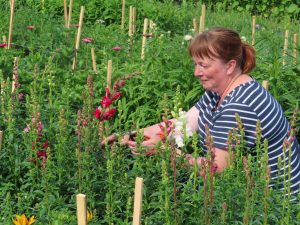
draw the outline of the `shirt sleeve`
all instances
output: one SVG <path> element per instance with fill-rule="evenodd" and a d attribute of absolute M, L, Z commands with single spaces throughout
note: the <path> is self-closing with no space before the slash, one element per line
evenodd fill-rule
<path fill-rule="evenodd" d="M 214 147 L 222 149 L 228 149 L 228 132 L 233 130 L 233 129 L 238 127 L 236 119 L 236 112 L 241 119 L 243 128 L 244 128 L 245 136 L 244 140 L 247 147 L 251 149 L 255 146 L 256 134 L 256 126 L 258 119 L 257 114 L 247 105 L 235 103 L 231 103 L 223 108 L 219 115 L 215 117 L 214 122 L 213 120 L 213 125 L 210 130 L 213 137 L 214 143 Z"/>

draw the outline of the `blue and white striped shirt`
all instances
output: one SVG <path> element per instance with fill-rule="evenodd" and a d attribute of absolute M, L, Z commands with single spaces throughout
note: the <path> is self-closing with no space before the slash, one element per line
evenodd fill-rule
<path fill-rule="evenodd" d="M 274 186 L 276 182 L 282 190 L 284 186 L 283 176 L 284 166 L 281 165 L 280 172 L 278 166 L 278 158 L 282 157 L 282 165 L 286 165 L 286 177 L 285 182 L 288 182 L 288 174 L 289 160 L 288 151 L 285 155 L 283 152 L 283 144 L 285 139 L 289 137 L 288 133 L 290 129 L 289 123 L 285 116 L 281 107 L 274 97 L 260 85 L 257 81 L 254 80 L 240 85 L 230 92 L 225 98 L 217 110 L 214 109 L 220 97 L 216 92 L 206 91 L 199 101 L 195 105 L 199 111 L 198 124 L 198 129 L 200 138 L 200 142 L 203 147 L 204 151 L 207 151 L 205 144 L 206 133 L 205 132 L 205 125 L 207 124 L 214 141 L 214 147 L 222 149 L 228 149 L 227 143 L 228 135 L 228 131 L 238 127 L 235 117 L 235 113 L 238 113 L 242 121 L 245 132 L 245 141 L 248 149 L 254 149 L 256 137 L 256 125 L 258 120 L 261 122 L 262 140 L 268 139 L 268 163 L 270 167 L 272 181 L 270 186 Z M 291 147 L 291 180 L 291 192 L 294 196 L 299 192 L 300 178 L 300 148 L 295 136 L 293 140 L 288 140 L 292 142 Z"/>

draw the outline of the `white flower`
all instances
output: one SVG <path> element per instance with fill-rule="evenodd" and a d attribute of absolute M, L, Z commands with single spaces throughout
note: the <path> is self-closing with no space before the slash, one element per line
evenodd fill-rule
<path fill-rule="evenodd" d="M 177 135 L 175 138 L 175 142 L 177 146 L 178 148 L 179 146 L 179 148 L 184 146 L 183 139 L 180 135 Z"/>
<path fill-rule="evenodd" d="M 241 40 L 244 42 L 246 42 L 246 40 L 247 40 L 245 36 L 241 36 Z"/>
<path fill-rule="evenodd" d="M 183 39 L 186 41 L 189 41 L 193 39 L 193 36 L 191 35 L 185 35 Z"/>

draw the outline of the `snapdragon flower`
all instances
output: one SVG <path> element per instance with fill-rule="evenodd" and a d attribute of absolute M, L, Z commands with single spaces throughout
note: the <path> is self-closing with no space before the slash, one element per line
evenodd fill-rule
<path fill-rule="evenodd" d="M 178 119 L 174 124 L 175 127 L 171 136 L 172 139 L 174 139 L 176 144 L 179 148 L 184 146 L 184 139 L 189 137 L 192 136 L 192 132 L 190 128 L 188 127 L 187 126 L 187 116 L 185 111 L 181 111 L 180 109 Z"/>

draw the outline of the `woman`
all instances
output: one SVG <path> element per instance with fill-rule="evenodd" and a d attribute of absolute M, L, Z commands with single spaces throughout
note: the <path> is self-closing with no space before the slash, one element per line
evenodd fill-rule
<path fill-rule="evenodd" d="M 278 102 L 256 81 L 249 74 L 255 66 L 255 51 L 251 46 L 241 41 L 239 34 L 237 32 L 223 28 L 215 28 L 204 32 L 193 39 L 189 46 L 189 53 L 195 64 L 195 69 L 194 74 L 199 80 L 205 90 L 205 92 L 198 102 L 187 113 L 188 120 L 187 125 L 193 132 L 199 132 L 200 142 L 206 152 L 205 141 L 206 136 L 205 127 L 207 124 L 213 139 L 213 144 L 215 152 L 215 162 L 217 166 L 217 171 L 222 171 L 227 165 L 227 159 L 229 155 L 227 146 L 228 132 L 238 127 L 234 114 L 238 113 L 242 121 L 245 131 L 245 139 L 247 148 L 252 149 L 255 147 L 257 121 L 260 121 L 262 130 L 262 139 L 268 139 L 268 163 L 270 167 L 271 176 L 273 180 L 281 176 L 283 168 L 278 172 L 278 158 L 283 156 L 283 145 L 285 138 L 291 145 L 291 194 L 297 195 L 300 182 L 300 149 L 296 138 L 287 134 L 291 128 Z M 161 129 L 158 124 L 144 128 L 144 134 L 148 139 L 141 144 L 144 146 L 152 147 L 161 140 L 158 134 Z M 136 148 L 136 142 L 127 137 L 122 140 L 132 148 Z M 201 162 L 201 160 L 188 160 L 191 162 L 196 161 Z M 288 153 L 285 159 L 288 160 Z"/>

